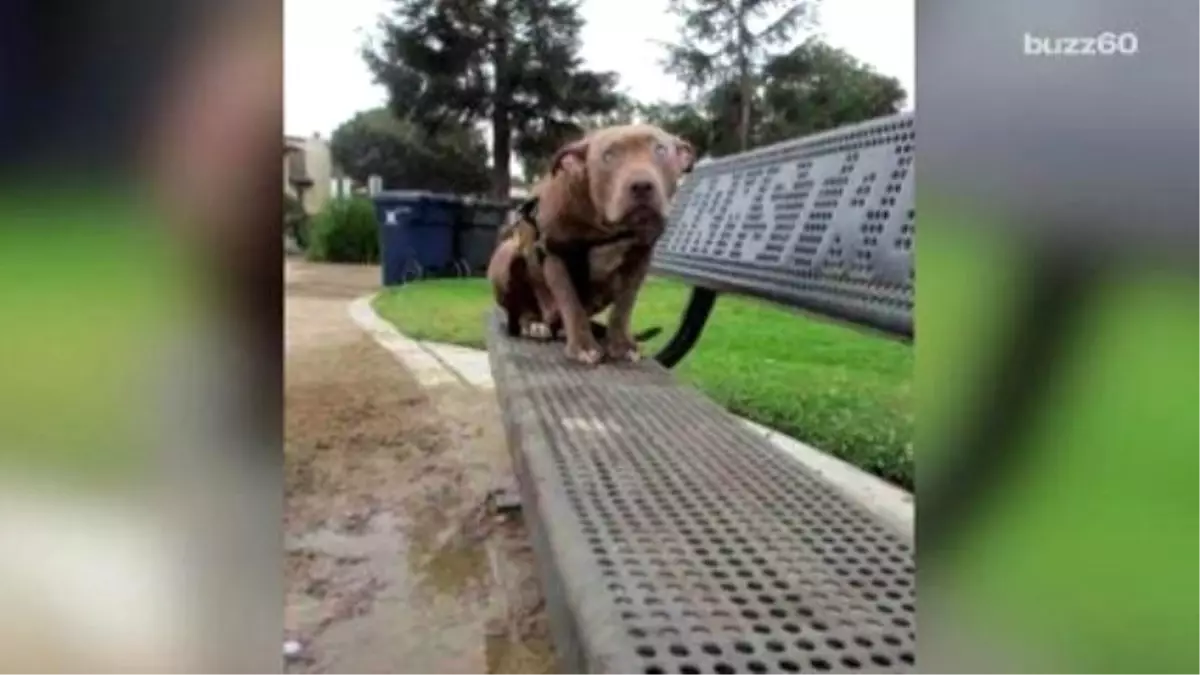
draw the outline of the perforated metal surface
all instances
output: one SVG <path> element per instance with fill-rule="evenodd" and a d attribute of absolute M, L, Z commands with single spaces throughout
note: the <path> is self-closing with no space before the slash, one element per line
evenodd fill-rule
<path fill-rule="evenodd" d="M 911 540 L 895 532 L 694 391 L 676 385 L 669 373 L 653 363 L 586 369 L 567 362 L 559 345 L 508 339 L 494 318 L 489 333 L 489 352 L 512 451 L 564 672 L 661 673 L 899 672 L 912 670 L 915 646 L 915 595 Z"/>
<path fill-rule="evenodd" d="M 760 149 L 695 167 L 675 199 L 668 228 L 656 250 L 652 268 L 659 273 L 679 276 L 711 287 L 762 296 L 901 335 L 912 335 L 915 219 L 913 162 L 915 142 L 913 113 L 906 113 Z"/>

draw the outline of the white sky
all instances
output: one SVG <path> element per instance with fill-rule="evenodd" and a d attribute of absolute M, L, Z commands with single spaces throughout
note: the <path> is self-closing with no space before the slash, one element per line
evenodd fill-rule
<path fill-rule="evenodd" d="M 356 112 L 383 104 L 387 94 L 374 83 L 359 53 L 364 31 L 374 31 L 377 17 L 390 6 L 388 0 L 285 0 L 285 132 L 305 136 L 318 132 L 325 136 Z M 664 52 L 653 40 L 674 40 L 677 35 L 677 20 L 666 13 L 667 0 L 582 0 L 582 11 L 586 22 L 583 32 L 583 56 L 589 68 L 619 72 L 621 88 L 639 100 L 648 101 L 682 99 L 682 88 L 658 64 Z M 914 99 L 914 43 L 913 0 L 823 0 L 820 31 L 828 42 L 844 49 L 881 72 L 898 78 L 908 93 L 910 108 Z"/>

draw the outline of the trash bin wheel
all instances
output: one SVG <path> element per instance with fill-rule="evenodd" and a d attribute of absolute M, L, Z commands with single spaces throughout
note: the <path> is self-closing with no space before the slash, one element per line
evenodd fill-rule
<path fill-rule="evenodd" d="M 424 277 L 424 269 L 418 261 L 410 259 L 406 265 L 403 276 L 403 281 L 406 283 L 419 280 Z"/>

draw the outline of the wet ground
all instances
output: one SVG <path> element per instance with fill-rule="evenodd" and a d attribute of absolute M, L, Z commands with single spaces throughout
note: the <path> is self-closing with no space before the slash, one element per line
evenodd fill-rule
<path fill-rule="evenodd" d="M 434 673 L 553 672 L 552 654 L 527 536 L 518 516 L 504 516 L 492 508 L 489 491 L 507 485 L 511 472 L 494 393 L 459 385 L 423 390 L 399 362 L 348 319 L 347 302 L 377 288 L 378 268 L 323 266 L 292 262 L 286 275 L 286 341 L 285 516 L 287 595 L 285 614 L 286 637 L 301 644 L 300 656 L 289 663 L 288 672 Z"/>

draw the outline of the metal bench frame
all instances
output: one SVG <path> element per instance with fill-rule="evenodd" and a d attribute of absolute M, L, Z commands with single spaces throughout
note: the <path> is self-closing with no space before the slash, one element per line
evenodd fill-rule
<path fill-rule="evenodd" d="M 912 115 L 899 115 L 698 165 L 678 194 L 667 232 L 656 250 L 652 271 L 694 286 L 676 334 L 651 362 L 588 369 L 563 359 L 560 345 L 508 338 L 496 315 L 489 324 L 489 354 L 561 667 L 564 672 L 909 672 L 915 663 L 915 572 L 911 533 L 896 531 L 820 476 L 786 455 L 698 392 L 678 386 L 668 371 L 696 346 L 720 292 L 750 296 L 908 341 L 912 336 L 912 250 L 915 214 L 912 208 Z"/>
<path fill-rule="evenodd" d="M 698 342 L 720 291 L 758 298 L 906 341 L 912 341 L 915 221 L 913 160 L 915 148 L 914 114 L 904 113 L 698 165 L 679 192 L 671 215 L 672 227 L 657 248 L 651 272 L 690 284 L 694 288 L 676 333 L 654 358 L 667 368 L 675 367 Z M 720 195 L 707 201 L 700 195 Z"/>

